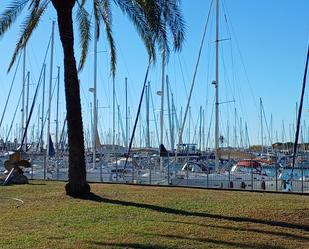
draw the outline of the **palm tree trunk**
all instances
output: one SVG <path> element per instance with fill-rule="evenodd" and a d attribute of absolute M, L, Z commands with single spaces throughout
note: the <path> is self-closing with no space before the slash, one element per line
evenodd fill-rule
<path fill-rule="evenodd" d="M 76 1 L 77 0 L 51 0 L 57 12 L 58 24 L 61 42 L 63 47 L 64 57 L 64 74 L 65 90 L 67 114 L 68 135 L 69 151 L 69 168 L 68 177 L 69 181 L 65 187 L 67 195 L 78 197 L 90 193 L 90 187 L 86 180 L 86 175 L 84 143 L 83 127 L 81 114 L 80 91 L 77 71 L 76 62 L 74 54 L 74 38 L 73 29 L 72 10 Z"/>

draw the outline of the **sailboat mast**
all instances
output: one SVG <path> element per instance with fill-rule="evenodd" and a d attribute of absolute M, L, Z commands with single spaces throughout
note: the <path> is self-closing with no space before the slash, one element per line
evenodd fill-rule
<path fill-rule="evenodd" d="M 151 89 L 150 80 L 148 84 L 149 90 L 151 101 L 153 116 L 154 121 L 155 125 L 155 131 L 157 144 L 159 144 L 159 135 L 157 121 L 157 116 L 155 112 L 155 110 L 153 98 Z"/>
<path fill-rule="evenodd" d="M 174 148 L 174 136 L 172 126 L 172 115 L 170 101 L 170 88 L 168 75 L 166 75 L 166 81 L 167 97 L 168 112 L 169 122 L 169 127 L 170 139 L 171 149 L 173 152 Z"/>
<path fill-rule="evenodd" d="M 125 77 L 125 117 L 126 115 L 125 122 L 125 127 L 126 131 L 125 136 L 125 146 L 127 149 L 128 145 L 128 103 L 127 88 L 127 77 Z"/>
<path fill-rule="evenodd" d="M 282 132 L 281 137 L 282 143 L 285 143 L 285 133 L 284 120 L 282 120 Z"/>
<path fill-rule="evenodd" d="M 246 137 L 246 148 L 250 148 L 249 134 L 248 133 L 247 123 L 245 123 L 245 127 Z"/>
<path fill-rule="evenodd" d="M 234 109 L 234 147 L 236 150 L 237 146 L 237 111 L 235 107 Z"/>
<path fill-rule="evenodd" d="M 24 131 L 25 126 L 25 117 L 24 119 L 25 113 L 24 105 L 25 99 L 25 93 L 26 75 L 26 47 L 24 47 L 23 52 L 23 63 L 22 78 L 23 76 L 22 83 L 22 98 L 21 117 L 21 139 L 22 139 Z"/>
<path fill-rule="evenodd" d="M 93 140 L 92 138 L 93 158 L 92 162 L 93 164 L 93 168 L 95 168 L 96 164 L 96 143 L 97 117 L 97 45 L 98 39 L 97 35 L 98 31 L 98 26 L 96 22 L 95 23 L 95 29 L 94 36 L 95 34 L 94 45 L 94 77 L 93 96 L 93 135 L 92 133 Z"/>
<path fill-rule="evenodd" d="M 230 127 L 229 123 L 229 119 L 227 122 L 227 136 L 226 141 L 227 139 L 226 145 L 228 149 L 229 147 L 230 133 L 229 128 L 230 130 L 229 125 Z"/>
<path fill-rule="evenodd" d="M 57 95 L 56 112 L 56 136 L 55 140 L 56 144 L 56 149 L 58 153 L 59 145 L 58 135 L 59 131 L 59 119 L 58 121 L 59 117 L 59 93 L 60 77 L 60 68 L 58 65 L 57 81 Z"/>
<path fill-rule="evenodd" d="M 164 142 L 164 136 L 163 138 L 164 132 L 164 93 L 165 75 L 165 60 L 166 54 L 165 47 L 163 47 L 162 54 L 162 73 L 161 78 L 162 76 L 161 92 L 161 103 L 160 120 L 160 144 L 163 144 Z M 163 160 L 161 156 L 160 158 L 160 169 L 162 172 L 163 168 Z"/>
<path fill-rule="evenodd" d="M 116 136 L 115 138 L 117 145 L 121 145 L 120 138 L 120 123 L 119 116 L 120 118 L 120 113 L 118 112 L 120 112 L 119 108 L 120 110 L 120 106 L 117 102 L 117 114 L 116 112 L 117 118 L 116 116 L 117 121 L 116 119 L 117 125 Z"/>
<path fill-rule="evenodd" d="M 161 103 L 160 122 L 160 145 L 164 143 L 164 136 L 163 138 L 164 130 L 164 92 L 165 78 L 165 74 L 166 56 L 166 49 L 165 44 L 163 44 L 162 53 L 162 70 L 161 81 L 162 79 L 161 86 Z M 163 171 L 163 159 L 160 155 L 160 171 Z M 166 28 L 166 16 L 164 16 L 164 28 Z"/>
<path fill-rule="evenodd" d="M 130 122 L 129 122 L 131 118 L 131 112 L 130 107 L 129 105 L 127 111 L 128 109 L 128 134 L 130 133 L 131 125 L 130 127 Z M 126 138 L 128 138 L 127 142 L 128 140 L 128 147 L 129 145 L 129 137 Z"/>
<path fill-rule="evenodd" d="M 49 89 L 49 94 L 48 111 L 48 117 L 47 138 L 46 142 L 47 144 L 47 151 L 46 149 L 47 157 L 49 154 L 49 145 L 50 127 L 51 107 L 52 91 L 52 85 L 53 67 L 53 59 L 54 41 L 54 33 L 55 21 L 52 21 L 52 33 L 51 50 L 50 68 Z"/>
<path fill-rule="evenodd" d="M 41 121 L 41 135 L 42 133 L 40 140 L 41 138 L 40 151 L 42 152 L 44 144 L 43 137 L 44 121 L 44 110 L 45 106 L 44 108 L 45 98 L 45 90 L 46 74 L 46 64 L 44 64 L 43 67 L 43 82 L 42 99 L 42 104 Z"/>
<path fill-rule="evenodd" d="M 114 151 L 115 141 L 115 77 L 113 77 L 113 135 L 112 133 L 113 138 L 112 139 L 113 149 Z"/>
<path fill-rule="evenodd" d="M 26 93 L 26 114 L 25 112 L 26 116 L 26 123 L 28 118 L 29 104 L 29 85 L 30 77 L 30 73 L 28 70 L 27 74 L 27 78 Z M 25 137 L 25 151 L 27 151 L 27 145 L 28 141 L 27 132 L 25 129 L 26 134 Z"/>
<path fill-rule="evenodd" d="M 261 153 L 263 153 L 264 148 L 262 147 L 264 147 L 263 143 L 264 145 L 263 136 L 263 120 L 262 109 L 263 105 L 261 97 L 260 100 L 260 107 L 261 123 Z"/>
<path fill-rule="evenodd" d="M 202 114 L 202 106 L 200 106 L 200 111 L 199 116 L 200 114 L 199 127 L 199 148 L 201 152 L 202 150 L 202 117 L 203 119 Z"/>
<path fill-rule="evenodd" d="M 189 115 L 188 130 L 188 143 L 191 143 L 191 136 L 190 138 L 191 132 L 191 106 L 189 106 Z"/>
<path fill-rule="evenodd" d="M 243 149 L 244 147 L 243 131 L 242 120 L 242 118 L 240 117 L 239 131 L 240 141 L 240 148 Z"/>
<path fill-rule="evenodd" d="M 202 151 L 205 151 L 206 150 L 205 145 L 205 109 L 203 109 L 202 113 L 203 121 L 202 136 Z"/>
<path fill-rule="evenodd" d="M 273 118 L 271 113 L 270 126 L 270 145 L 272 149 L 273 139 Z"/>
<path fill-rule="evenodd" d="M 219 91 L 218 87 L 219 83 L 219 0 L 217 0 L 216 3 L 216 76 L 215 87 L 216 91 L 215 96 L 216 96 L 215 109 L 215 168 L 218 169 L 219 165 Z"/>
<path fill-rule="evenodd" d="M 146 90 L 145 88 L 146 92 L 146 147 L 149 148 L 150 146 L 150 138 L 149 121 L 150 121 L 149 118 L 149 86 L 150 82 L 148 80 L 148 85 L 146 85 Z"/>
<path fill-rule="evenodd" d="M 37 118 L 38 116 L 37 123 L 37 141 L 39 144 L 40 140 L 40 118 L 41 104 L 39 104 L 38 109 L 38 114 Z"/>

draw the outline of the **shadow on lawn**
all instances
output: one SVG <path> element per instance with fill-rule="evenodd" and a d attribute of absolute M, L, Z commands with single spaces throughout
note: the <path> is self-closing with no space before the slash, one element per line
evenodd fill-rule
<path fill-rule="evenodd" d="M 220 246 L 227 246 L 228 248 L 233 247 L 241 248 L 260 249 L 264 248 L 267 249 L 282 249 L 286 248 L 278 245 L 275 246 L 263 243 L 253 243 L 255 244 L 250 243 L 246 243 L 231 241 L 225 241 L 207 238 L 188 237 L 184 236 L 175 235 L 167 234 L 160 234 L 144 233 L 143 235 L 158 237 L 162 237 L 171 239 L 176 240 L 174 239 L 181 240 L 188 240 L 201 243 L 214 244 Z"/>
<path fill-rule="evenodd" d="M 40 186 L 44 186 L 47 184 L 43 183 L 36 183 L 30 182 L 33 180 L 30 180 L 29 185 Z"/>
<path fill-rule="evenodd" d="M 265 248 L 266 249 L 285 249 L 285 247 L 278 246 L 274 246 L 267 244 L 258 243 L 254 244 L 250 243 L 244 243 L 228 241 L 224 241 L 212 239 L 200 238 L 187 237 L 183 236 L 172 235 L 150 234 L 144 234 L 147 235 L 151 235 L 155 237 L 164 237 L 173 240 L 177 239 L 178 240 L 186 240 L 193 241 L 194 245 L 196 245 L 196 242 L 201 243 L 214 244 L 218 246 L 225 246 L 229 248 L 232 247 L 242 248 L 259 249 Z M 153 245 L 148 245 L 137 243 L 119 243 L 101 242 L 89 241 L 87 242 L 91 244 L 100 247 L 105 248 L 108 246 L 115 247 L 115 246 L 124 248 L 143 249 L 166 249 L 177 248 L 177 246 L 167 246 L 157 245 L 151 244 Z"/>
<path fill-rule="evenodd" d="M 295 239 L 305 241 L 309 241 L 309 237 L 306 237 L 295 234 L 285 232 L 275 231 L 263 230 L 252 228 L 233 227 L 229 226 L 214 225 L 208 224 L 201 224 L 190 222 L 177 221 L 176 219 L 175 221 L 169 220 L 161 221 L 159 222 L 173 223 L 177 223 L 186 225 L 190 225 L 204 227 L 227 230 L 240 231 L 257 233 L 262 234 L 270 235 L 281 236 L 287 238 Z"/>
<path fill-rule="evenodd" d="M 290 223 L 279 221 L 271 221 L 258 219 L 254 218 L 244 217 L 239 217 L 227 216 L 215 214 L 211 214 L 191 211 L 182 210 L 159 206 L 151 204 L 131 202 L 127 201 L 117 200 L 110 199 L 101 197 L 91 192 L 89 195 L 82 197 L 82 199 L 111 204 L 134 207 L 151 210 L 164 213 L 177 215 L 188 216 L 207 218 L 232 221 L 235 222 L 247 222 L 266 225 L 295 229 L 297 229 L 305 231 L 309 231 L 309 225 L 303 225 Z"/>
<path fill-rule="evenodd" d="M 106 248 L 107 246 L 110 247 L 119 247 L 129 249 L 127 248 L 138 249 L 172 249 L 176 247 L 173 247 L 157 245 L 151 244 L 153 245 L 148 245 L 136 243 L 120 243 L 102 242 L 88 241 L 88 243 L 97 246 L 95 247 L 99 247 Z"/>

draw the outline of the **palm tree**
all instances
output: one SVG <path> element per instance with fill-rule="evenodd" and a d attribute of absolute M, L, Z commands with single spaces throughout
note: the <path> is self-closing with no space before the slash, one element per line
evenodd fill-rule
<path fill-rule="evenodd" d="M 41 17 L 50 4 L 56 9 L 59 33 L 64 55 L 64 76 L 67 116 L 69 155 L 69 180 L 65 187 L 67 195 L 78 197 L 90 193 L 90 187 L 86 179 L 86 172 L 84 152 L 84 140 L 80 98 L 80 93 L 77 66 L 74 53 L 73 8 L 77 1 L 77 19 L 78 23 L 81 49 L 81 56 L 79 66 L 79 71 L 83 68 L 88 51 L 88 45 L 91 37 L 90 30 L 90 17 L 85 7 L 87 0 L 81 0 L 11 0 L 10 4 L 0 17 L 0 38 L 4 35 L 25 8 L 29 12 L 21 26 L 22 31 L 17 43 L 8 71 L 9 71 L 14 63 L 17 56 L 27 43 L 31 35 L 38 25 Z M 112 76 L 115 77 L 116 67 L 116 48 L 114 42 L 112 30 L 112 19 L 111 4 L 114 4 L 121 9 L 123 13 L 129 17 L 145 45 L 151 62 L 155 61 L 155 51 L 159 48 L 169 48 L 169 44 L 168 33 L 173 39 L 173 46 L 176 51 L 180 50 L 184 39 L 184 24 L 181 13 L 179 9 L 179 0 L 89 0 L 87 1 L 92 3 L 95 18 L 95 22 L 98 28 L 97 39 L 100 34 L 100 25 L 104 24 L 111 53 L 111 68 Z"/>

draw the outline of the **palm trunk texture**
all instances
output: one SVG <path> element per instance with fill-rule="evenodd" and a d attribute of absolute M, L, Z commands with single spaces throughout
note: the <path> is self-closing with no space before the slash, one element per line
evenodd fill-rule
<path fill-rule="evenodd" d="M 67 196 L 68 195 L 76 197 L 85 195 L 90 193 L 90 187 L 86 179 L 86 172 L 84 142 L 83 127 L 81 111 L 80 92 L 77 70 L 75 57 L 74 54 L 74 40 L 73 27 L 72 10 L 76 1 L 77 0 L 52 0 L 53 5 L 57 11 L 57 15 L 59 31 L 64 54 L 64 78 L 67 115 L 68 134 L 69 152 L 69 163 L 68 182 L 65 187 Z"/>

